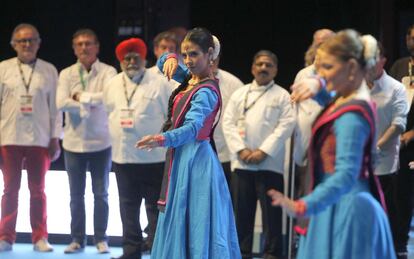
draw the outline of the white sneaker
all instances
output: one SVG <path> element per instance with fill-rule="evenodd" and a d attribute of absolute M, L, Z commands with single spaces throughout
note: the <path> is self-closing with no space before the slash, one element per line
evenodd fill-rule
<path fill-rule="evenodd" d="M 53 247 L 51 246 L 46 238 L 43 238 L 39 240 L 34 244 L 33 250 L 34 248 L 34 251 L 43 252 L 49 252 L 53 251 Z"/>
<path fill-rule="evenodd" d="M 0 252 L 2 252 L 11 251 L 12 249 L 12 244 L 4 240 L 0 240 Z"/>
<path fill-rule="evenodd" d="M 64 251 L 65 254 L 69 254 L 82 252 L 84 251 L 84 247 L 83 247 L 77 242 L 74 241 L 72 242 L 68 245 Z"/>
<path fill-rule="evenodd" d="M 96 246 L 97 249 L 99 254 L 109 253 L 110 251 L 108 245 L 106 241 L 101 241 L 97 243 Z"/>

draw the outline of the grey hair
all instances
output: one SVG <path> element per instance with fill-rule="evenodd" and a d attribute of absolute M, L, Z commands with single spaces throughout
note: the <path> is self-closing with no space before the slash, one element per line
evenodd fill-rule
<path fill-rule="evenodd" d="M 13 44 L 15 34 L 21 30 L 26 28 L 31 30 L 35 32 L 41 41 L 39 31 L 37 29 L 34 25 L 27 23 L 19 23 L 14 29 L 11 36 L 10 44 Z"/>

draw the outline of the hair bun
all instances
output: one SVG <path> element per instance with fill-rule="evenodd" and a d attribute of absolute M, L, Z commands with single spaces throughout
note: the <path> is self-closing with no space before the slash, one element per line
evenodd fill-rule
<path fill-rule="evenodd" d="M 212 35 L 213 39 L 214 45 L 213 60 L 217 59 L 219 55 L 220 51 L 220 42 L 216 36 L 214 35 Z"/>
<path fill-rule="evenodd" d="M 379 59 L 379 52 L 377 40 L 372 36 L 367 34 L 360 37 L 363 44 L 364 49 L 363 50 L 363 57 L 365 61 L 366 65 L 366 68 L 369 69 L 373 68 L 377 63 Z"/>

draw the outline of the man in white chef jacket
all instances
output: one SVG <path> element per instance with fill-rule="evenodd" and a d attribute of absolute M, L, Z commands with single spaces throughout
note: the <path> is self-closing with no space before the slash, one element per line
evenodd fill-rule
<path fill-rule="evenodd" d="M 4 182 L 4 187 L 1 205 L 0 238 L 0 252 L 12 250 L 12 245 L 16 239 L 16 225 L 18 205 L 18 196 L 21 179 L 21 171 L 24 163 L 27 173 L 30 194 L 30 221 L 32 228 L 32 240 L 35 251 L 46 252 L 54 250 L 48 242 L 46 196 L 44 191 L 45 185 L 45 175 L 50 166 L 50 162 L 58 158 L 60 153 L 59 140 L 62 121 L 55 104 L 55 100 L 57 80 L 57 70 L 53 65 L 37 57 L 41 41 L 38 30 L 32 24 L 19 24 L 12 32 L 11 45 L 17 53 L 17 57 L 5 60 L 0 63 L 0 103 L 1 107 L 0 122 L 0 151 L 3 161 L 2 170 Z"/>
<path fill-rule="evenodd" d="M 253 83 L 248 84 L 234 92 L 229 101 L 223 117 L 223 129 L 228 146 L 232 156 L 231 165 L 233 172 L 231 179 L 235 217 L 241 251 L 243 258 L 251 258 L 253 233 L 257 199 L 261 202 L 264 239 L 264 258 L 279 258 L 282 254 L 282 209 L 271 206 L 271 201 L 265 192 L 273 188 L 283 192 L 283 174 L 285 150 L 285 142 L 291 136 L 295 123 L 295 114 L 290 102 L 290 96 L 288 92 L 274 82 L 277 71 L 278 60 L 275 54 L 267 50 L 261 50 L 254 56 L 251 70 L 254 77 Z"/>
<path fill-rule="evenodd" d="M 224 70 L 219 68 L 220 56 L 215 60 L 213 62 L 213 71 L 215 78 L 219 79 L 219 84 L 222 100 L 222 111 L 224 111 L 231 96 L 236 90 L 240 88 L 244 85 L 242 81 L 238 78 L 232 74 Z M 225 141 L 224 133 L 222 127 L 223 115 L 222 113 L 215 130 L 214 135 L 214 139 L 217 151 L 218 156 L 223 168 L 229 188 L 231 188 L 231 184 L 230 181 L 231 177 L 231 173 L 230 152 Z"/>
<path fill-rule="evenodd" d="M 109 212 L 108 201 L 109 172 L 111 168 L 111 144 L 109 132 L 107 115 L 103 103 L 103 87 L 116 73 L 116 69 L 100 61 L 97 56 L 99 52 L 99 41 L 95 32 L 90 29 L 78 29 L 72 37 L 72 46 L 77 59 L 76 63 L 64 69 L 60 73 L 56 100 L 58 108 L 65 113 L 65 122 L 63 144 L 65 166 L 68 174 L 70 190 L 71 228 L 71 242 L 63 252 L 68 253 L 75 253 L 82 252 L 86 244 L 85 221 L 85 204 L 84 199 L 86 180 L 86 172 L 89 171 L 91 176 L 94 199 L 94 241 L 99 253 L 109 253 L 106 233 Z"/>
<path fill-rule="evenodd" d="M 145 68 L 147 49 L 146 44 L 140 38 L 131 38 L 120 42 L 116 48 L 116 54 L 123 72 L 116 75 L 108 84 L 105 89 L 104 100 L 109 116 L 109 125 L 112 142 L 113 154 L 112 158 L 118 186 L 121 219 L 123 227 L 123 254 L 120 258 L 141 258 L 141 251 L 152 247 L 158 217 L 157 202 L 160 193 L 165 159 L 165 148 L 154 149 L 149 152 L 135 148 L 135 142 L 143 137 L 160 131 L 163 124 L 167 117 L 168 101 L 172 91 L 171 86 L 165 78 L 157 73 Z M 148 236 L 144 245 L 140 220 L 140 207 L 143 197 L 155 210 L 148 218 Z"/>

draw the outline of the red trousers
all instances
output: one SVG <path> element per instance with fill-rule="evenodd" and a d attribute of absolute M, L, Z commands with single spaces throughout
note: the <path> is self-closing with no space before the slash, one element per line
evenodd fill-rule
<path fill-rule="evenodd" d="M 14 243 L 16 239 L 16 224 L 18 209 L 18 193 L 20 188 L 21 178 L 21 173 L 23 162 L 27 171 L 28 181 L 28 185 L 30 193 L 30 221 L 32 229 L 32 242 L 34 243 L 43 238 L 47 238 L 47 226 L 46 221 L 47 217 L 46 206 L 46 196 L 44 191 L 45 185 L 45 175 L 50 165 L 50 160 L 47 148 L 31 146 L 15 146 L 12 145 L 0 147 L 0 152 L 3 160 L 2 173 L 3 171 L 4 189 L 1 204 L 0 240 L 4 240 L 10 243 Z"/>

